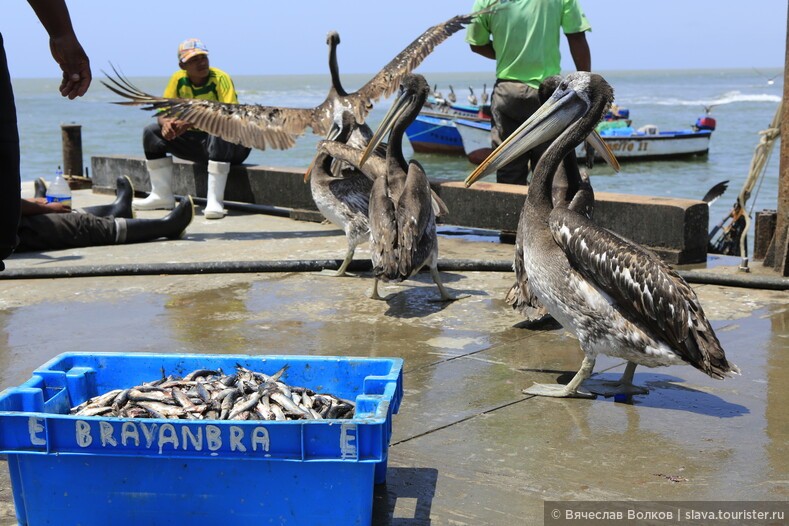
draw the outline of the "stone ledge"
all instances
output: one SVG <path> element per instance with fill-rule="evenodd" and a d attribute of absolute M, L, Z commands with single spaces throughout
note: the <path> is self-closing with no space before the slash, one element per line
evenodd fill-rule
<path fill-rule="evenodd" d="M 599 224 L 625 237 L 650 248 L 671 264 L 688 264 L 706 261 L 709 221 L 709 210 L 707 204 L 695 200 L 596 192 L 595 219 Z M 431 181 L 431 185 L 448 206 L 450 213 L 441 219 L 442 224 L 511 232 L 516 231 L 518 220 L 528 189 L 522 186 L 482 182 L 475 183 L 471 188 L 465 188 L 462 182 L 447 182 Z M 300 210 L 305 219 L 314 220 L 315 215 L 305 211 L 317 211 L 308 186 L 303 180 L 303 170 L 297 168 L 254 165 L 239 165 L 232 168 L 228 179 L 225 195 L 226 200 Z M 95 192 L 112 192 L 117 176 L 126 174 L 132 179 L 137 193 L 144 194 L 151 190 L 143 157 L 121 156 L 92 156 L 93 188 Z M 175 159 L 173 189 L 176 194 L 205 197 L 207 185 L 207 167 Z"/>

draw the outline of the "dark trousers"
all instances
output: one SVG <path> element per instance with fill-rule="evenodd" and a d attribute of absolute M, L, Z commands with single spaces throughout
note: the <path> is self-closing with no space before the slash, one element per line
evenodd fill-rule
<path fill-rule="evenodd" d="M 491 99 L 492 128 L 491 142 L 494 149 L 509 136 L 541 106 L 537 90 L 519 81 L 505 80 L 498 79 L 495 83 Z M 525 153 L 497 171 L 497 182 L 504 183 L 526 185 L 530 167 L 534 168 L 544 148 L 536 148 Z"/>
<path fill-rule="evenodd" d="M 21 184 L 20 179 L 20 158 L 19 139 L 14 98 L 6 57 L 3 45 L 2 35 L 0 35 L 0 270 L 5 269 L 2 261 L 12 252 L 17 243 L 17 229 L 19 221 Z"/>
<path fill-rule="evenodd" d="M 61 213 L 30 215 L 21 217 L 18 231 L 20 242 L 15 252 L 54 250 L 68 248 L 109 245 L 116 243 L 117 228 L 114 217 L 101 217 L 90 214 L 73 212 L 75 213 Z"/>
<path fill-rule="evenodd" d="M 151 160 L 162 158 L 169 154 L 179 158 L 205 165 L 208 161 L 227 162 L 234 164 L 240 164 L 245 161 L 252 149 L 236 144 L 230 143 L 218 137 L 204 132 L 190 130 L 172 140 L 166 140 L 162 135 L 161 127 L 156 121 L 143 128 L 143 146 L 146 159 Z"/>

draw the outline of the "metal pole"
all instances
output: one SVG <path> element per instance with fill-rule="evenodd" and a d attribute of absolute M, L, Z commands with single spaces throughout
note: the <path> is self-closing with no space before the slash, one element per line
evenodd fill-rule
<path fill-rule="evenodd" d="M 82 152 L 81 129 L 81 125 L 61 125 L 62 133 L 63 167 L 63 171 L 64 175 L 79 176 L 83 175 L 83 157 Z"/>

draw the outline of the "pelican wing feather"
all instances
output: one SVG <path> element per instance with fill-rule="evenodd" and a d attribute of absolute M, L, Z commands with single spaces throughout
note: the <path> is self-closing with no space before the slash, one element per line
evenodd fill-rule
<path fill-rule="evenodd" d="M 428 253 L 425 249 L 423 238 L 430 235 L 429 229 L 430 221 L 433 216 L 433 203 L 428 180 L 423 168 L 415 161 L 410 161 L 408 167 L 408 171 L 402 193 L 397 198 L 397 219 L 399 262 L 399 273 L 402 279 L 406 279 L 423 266 Z"/>
<path fill-rule="evenodd" d="M 727 362 L 722 347 L 704 314 L 698 298 L 690 285 L 652 251 L 629 241 L 597 225 L 589 219 L 571 210 L 556 208 L 550 215 L 549 224 L 555 240 L 565 252 L 572 266 L 588 281 L 607 294 L 626 318 L 646 328 L 666 343 L 686 361 L 711 376 L 721 378 L 734 366 Z"/>
<path fill-rule="evenodd" d="M 295 138 L 303 133 L 312 115 L 312 110 L 243 104 L 232 104 L 200 99 L 168 98 L 152 95 L 140 90 L 116 71 L 117 78 L 106 74 L 112 85 L 102 81 L 107 88 L 128 100 L 115 103 L 121 105 L 140 105 L 145 110 L 156 110 L 166 117 L 175 117 L 192 123 L 195 127 L 234 143 L 263 150 L 269 147 L 276 149 L 289 149 L 295 144 Z"/>

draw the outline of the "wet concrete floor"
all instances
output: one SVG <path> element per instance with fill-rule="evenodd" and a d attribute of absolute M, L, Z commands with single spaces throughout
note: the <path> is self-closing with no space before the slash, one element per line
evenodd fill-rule
<path fill-rule="evenodd" d="M 503 301 L 513 278 L 512 272 L 441 272 L 450 291 L 469 296 L 453 303 L 434 303 L 439 293 L 426 272 L 402 284 L 381 286 L 389 301 L 367 299 L 372 281 L 368 274 L 336 279 L 316 272 L 138 276 L 0 280 L 0 390 L 21 384 L 40 365 L 62 352 L 138 352 L 403 357 L 405 395 L 399 413 L 394 416 L 387 483 L 376 488 L 373 524 L 418 525 L 541 524 L 545 500 L 789 501 L 789 383 L 784 372 L 789 366 L 789 292 L 711 285 L 693 285 L 730 359 L 742 368 L 743 376 L 718 382 L 687 366 L 636 370 L 635 382 L 651 391 L 624 404 L 600 397 L 594 400 L 539 398 L 520 393 L 534 382 L 568 381 L 583 359 L 576 340 L 561 329 L 533 330 L 517 327 L 521 320 Z M 221 221 L 206 221 L 199 210 L 184 239 L 14 255 L 6 264 L 11 269 L 130 263 L 335 259 L 344 256 L 345 236 L 331 225 L 234 212 Z M 441 259 L 511 260 L 514 249 L 490 233 L 471 236 L 441 235 Z M 11 488 L 6 466 L 0 466 L 0 525 L 15 524 Z M 617 378 L 625 367 L 621 361 L 601 356 L 595 369 L 603 377 Z M 78 190 L 74 197 L 77 207 L 109 202 L 111 197 Z M 713 270 L 735 274 L 739 259 Z M 752 262 L 753 273 L 778 277 Z M 357 258 L 370 258 L 367 245 L 357 250 Z M 160 217 L 165 212 L 144 212 L 138 217 Z"/>

